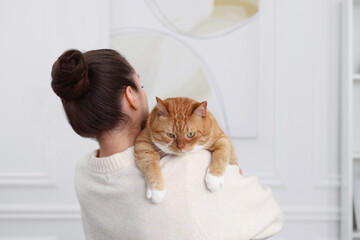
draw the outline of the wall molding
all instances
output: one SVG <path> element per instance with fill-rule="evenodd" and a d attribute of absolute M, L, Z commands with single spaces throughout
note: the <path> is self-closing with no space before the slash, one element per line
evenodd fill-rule
<path fill-rule="evenodd" d="M 260 182 L 263 185 L 268 185 L 269 187 L 276 188 L 286 188 L 286 186 L 280 178 L 274 176 L 272 177 L 263 176 L 259 176 Z"/>
<path fill-rule="evenodd" d="M 0 237 L 0 240 L 58 240 L 58 237 L 52 236 L 45 236 L 47 237 L 41 236 L 29 237 L 17 236 L 19 237 L 15 236 L 10 236 L 12 237 Z"/>
<path fill-rule="evenodd" d="M 340 189 L 341 181 L 341 176 L 338 174 L 330 175 L 330 174 L 324 177 L 315 184 L 315 188 L 322 189 Z"/>
<path fill-rule="evenodd" d="M 0 174 L 0 187 L 13 187 L 17 186 L 24 187 L 56 187 L 56 185 L 54 181 L 48 176 L 44 173 L 38 172 L 30 172 L 26 173 L 14 172 L 3 172 L 1 173 Z"/>
<path fill-rule="evenodd" d="M 286 186 L 282 179 L 272 173 L 251 173 L 247 172 L 244 176 L 251 176 L 253 175 L 258 177 L 261 185 L 266 185 L 272 188 L 286 188 Z"/>
<path fill-rule="evenodd" d="M 52 220 L 81 220 L 80 207 L 77 205 L 0 205 L 0 220 L 45 220 L 43 219 Z"/>
<path fill-rule="evenodd" d="M 0 205 L 0 220 L 45 220 L 43 219 L 52 220 L 81 220 L 80 207 L 77 205 Z M 285 221 L 332 221 L 340 221 L 340 208 L 335 207 L 327 208 L 315 206 L 284 206 L 280 208 L 282 208 L 284 215 Z"/>
<path fill-rule="evenodd" d="M 284 217 L 285 221 L 326 221 L 324 222 L 331 221 L 340 221 L 340 208 L 338 207 L 325 208 L 320 206 L 287 206 L 283 206 L 285 207 L 281 207 L 284 213 Z"/>

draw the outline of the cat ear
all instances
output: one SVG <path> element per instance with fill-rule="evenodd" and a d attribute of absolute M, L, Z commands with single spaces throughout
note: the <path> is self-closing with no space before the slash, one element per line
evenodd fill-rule
<path fill-rule="evenodd" d="M 206 113 L 207 103 L 205 100 L 204 102 L 200 103 L 195 109 L 193 112 L 194 116 L 195 115 L 203 118 L 206 117 Z"/>
<path fill-rule="evenodd" d="M 156 105 L 158 116 L 163 116 L 167 114 L 167 111 L 164 103 L 160 98 L 156 97 L 157 105 Z"/>

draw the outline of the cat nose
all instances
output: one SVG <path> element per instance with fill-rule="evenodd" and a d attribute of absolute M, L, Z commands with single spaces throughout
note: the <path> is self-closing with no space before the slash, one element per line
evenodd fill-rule
<path fill-rule="evenodd" d="M 184 147 L 184 145 L 183 144 L 179 144 L 178 147 L 181 151 Z"/>

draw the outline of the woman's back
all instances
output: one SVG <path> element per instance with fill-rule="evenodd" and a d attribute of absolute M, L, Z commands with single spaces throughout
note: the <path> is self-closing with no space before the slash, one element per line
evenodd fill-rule
<path fill-rule="evenodd" d="M 233 165 L 227 167 L 224 187 L 217 192 L 211 193 L 206 188 L 203 178 L 210 161 L 210 153 L 206 151 L 199 152 L 180 157 L 165 156 L 160 162 L 165 182 L 167 186 L 167 193 L 163 201 L 159 204 L 154 204 L 145 197 L 146 187 L 145 181 L 135 164 L 134 148 L 130 147 L 124 151 L 105 158 L 96 158 L 97 150 L 91 153 L 79 161 L 77 165 L 75 183 L 77 195 L 81 206 L 82 219 L 85 233 L 87 239 L 134 239 L 149 240 L 179 239 L 183 240 L 200 239 L 228 240 L 235 239 L 261 239 L 276 233 L 281 230 L 283 222 L 282 212 L 273 197 L 270 189 L 259 184 L 257 177 L 252 176 L 246 177 L 240 175 L 238 167 Z"/>

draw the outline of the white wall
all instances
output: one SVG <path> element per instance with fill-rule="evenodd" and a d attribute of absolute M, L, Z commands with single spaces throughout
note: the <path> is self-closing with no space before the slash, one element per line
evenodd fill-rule
<path fill-rule="evenodd" d="M 239 138 L 234 141 L 241 166 L 246 175 L 254 174 L 259 176 L 262 183 L 273 188 L 273 193 L 284 210 L 286 222 L 283 231 L 272 239 L 324 239 L 339 239 L 339 104 L 340 10 L 340 0 L 260 0 L 259 77 L 256 99 L 257 110 L 256 135 L 251 138 Z M 0 1 L 0 80 L 1 140 L 0 149 L 3 159 L 0 163 L 0 239 L 77 239 L 82 235 L 79 212 L 73 187 L 73 174 L 75 161 L 85 153 L 97 146 L 94 142 L 78 137 L 67 124 L 58 98 L 52 92 L 50 86 L 50 67 L 61 52 L 69 48 L 85 50 L 109 46 L 109 36 L 118 28 L 117 15 L 126 10 L 120 0 L 106 1 L 45 1 Z M 168 30 L 158 22 L 154 16 L 154 26 L 163 32 Z M 127 4 L 146 4 L 141 0 L 128 0 Z M 142 12 L 136 12 L 134 19 L 141 18 Z M 234 87 L 241 87 L 234 82 Z M 186 37 L 179 37 L 186 41 Z"/>
<path fill-rule="evenodd" d="M 253 142 L 240 141 L 236 143 L 241 154 L 247 157 L 246 164 L 255 174 L 264 175 L 259 169 L 263 169 L 272 177 L 264 177 L 264 182 L 275 180 L 274 193 L 284 210 L 286 222 L 282 233 L 274 239 L 339 239 L 339 116 L 339 87 L 340 73 L 339 69 L 340 49 L 340 0 L 299 1 L 274 0 L 262 2 L 271 15 L 265 20 L 262 49 L 263 72 L 261 72 L 259 118 L 261 118 L 259 135 L 265 137 Z"/>
<path fill-rule="evenodd" d="M 11 1 L 0 1 L 0 106 L 1 115 L 0 126 L 1 137 L 0 150 L 2 158 L 0 162 L 0 239 L 81 239 L 83 235 L 81 227 L 79 210 L 73 186 L 73 178 L 75 161 L 96 145 L 91 140 L 83 140 L 74 133 L 67 122 L 59 99 L 52 91 L 50 86 L 52 65 L 60 54 L 70 48 L 78 48 L 83 51 L 98 48 L 107 48 L 109 44 L 109 1 L 87 0 L 74 1 L 68 0 L 59 0 Z"/>

